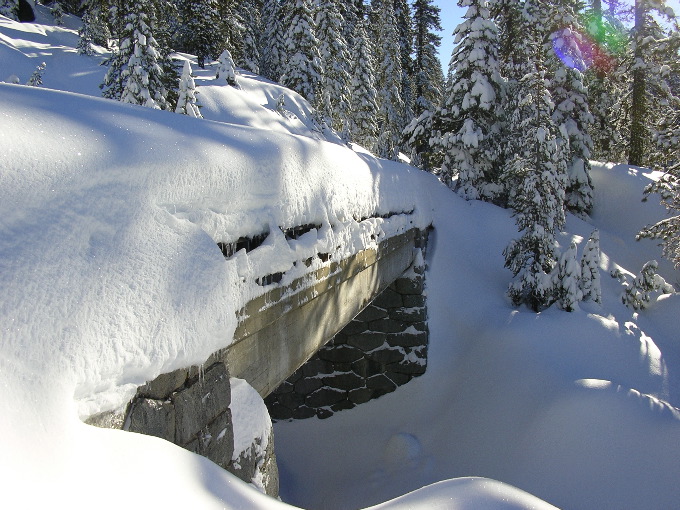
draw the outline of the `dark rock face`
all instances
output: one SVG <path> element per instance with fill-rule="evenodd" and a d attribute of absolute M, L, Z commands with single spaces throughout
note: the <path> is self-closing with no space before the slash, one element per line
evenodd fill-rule
<path fill-rule="evenodd" d="M 344 409 L 349 409 L 393 391 L 413 378 L 423 374 L 426 369 L 428 336 L 426 299 L 424 293 L 424 266 L 415 266 L 392 284 L 324 347 L 265 399 L 272 419 L 277 420 L 303 419 L 312 417 L 327 418 Z"/>

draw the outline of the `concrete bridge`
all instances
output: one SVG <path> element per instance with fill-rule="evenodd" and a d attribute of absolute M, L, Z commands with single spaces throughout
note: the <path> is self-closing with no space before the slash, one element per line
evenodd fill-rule
<path fill-rule="evenodd" d="M 230 377 L 244 379 L 266 400 L 272 419 L 285 419 L 317 417 L 323 418 L 390 392 L 425 371 L 428 338 L 424 289 L 424 264 L 422 254 L 426 247 L 428 232 L 411 227 L 362 249 L 341 260 L 327 263 L 283 286 L 281 273 L 262 275 L 256 280 L 268 290 L 236 313 L 238 322 L 233 340 L 227 347 L 215 353 L 200 367 L 190 367 L 163 375 L 139 388 L 123 415 L 108 414 L 90 418 L 89 423 L 158 436 L 207 457 L 247 481 L 253 480 L 258 469 L 268 494 L 277 495 L 278 484 L 272 438 L 254 438 L 254 442 L 266 443 L 266 449 L 257 444 L 245 452 L 234 452 L 234 436 L 231 412 Z M 264 241 L 265 235 L 220 246 L 226 258 L 241 249 L 254 250 Z M 315 226 L 302 226 L 288 232 L 292 237 Z M 321 259 L 333 259 L 327 254 L 318 254 Z"/>

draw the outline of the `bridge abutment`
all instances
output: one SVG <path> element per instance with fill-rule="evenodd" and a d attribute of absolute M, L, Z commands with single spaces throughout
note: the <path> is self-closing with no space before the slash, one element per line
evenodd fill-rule
<path fill-rule="evenodd" d="M 327 344 L 264 400 L 273 420 L 301 419 L 314 417 L 327 418 L 342 410 L 351 408 L 391 392 L 425 372 L 427 363 L 428 333 L 424 274 L 425 268 L 422 256 L 416 256 L 413 264 L 405 274 L 392 283 Z"/>

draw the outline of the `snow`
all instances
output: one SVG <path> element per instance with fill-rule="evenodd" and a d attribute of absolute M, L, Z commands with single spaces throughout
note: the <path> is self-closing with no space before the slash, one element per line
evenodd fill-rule
<path fill-rule="evenodd" d="M 680 277 L 651 241 L 633 242 L 638 229 L 664 216 L 659 204 L 640 202 L 643 187 L 659 174 L 622 165 L 594 164 L 595 208 L 588 223 L 571 216 L 558 240 L 563 251 L 574 241 L 581 251 L 593 229 L 600 232 L 602 305 L 582 302 L 573 314 L 551 308 L 540 314 L 513 308 L 504 295 L 511 275 L 503 266 L 503 249 L 517 233 L 511 214 L 488 204 L 461 200 L 429 175 L 398 163 L 379 160 L 364 150 L 351 151 L 331 135 L 315 130 L 308 105 L 295 93 L 246 72 L 239 74 L 240 90 L 214 85 L 215 63 L 195 73 L 204 120 L 99 99 L 104 50 L 89 58 L 75 53 L 77 19 L 64 15 L 64 27 L 54 27 L 47 7 L 37 5 L 37 23 L 19 24 L 0 17 L 0 59 L 5 74 L 25 82 L 40 62 L 47 62 L 42 88 L 0 83 L 0 440 L 3 507 L 120 508 L 290 508 L 289 504 L 310 508 L 551 508 L 547 503 L 567 508 L 673 508 L 680 497 L 680 343 L 677 336 L 678 294 L 654 298 L 647 309 L 636 313 L 620 303 L 621 284 L 607 275 L 614 268 L 636 275 L 647 260 L 659 260 L 659 274 L 677 287 Z M 275 424 L 275 439 L 285 503 L 266 497 L 207 460 L 157 438 L 87 426 L 80 420 L 97 412 L 122 407 L 138 385 L 164 372 L 201 362 L 232 339 L 236 309 L 266 289 L 253 282 L 266 269 L 287 270 L 285 279 L 297 276 L 291 263 L 319 249 L 342 245 L 338 258 L 377 238 L 432 223 L 435 227 L 426 255 L 430 344 L 427 373 L 391 394 L 328 419 Z M 244 447 L 247 435 L 264 438 L 269 421 L 250 386 L 233 380 L 236 449 Z M 273 233 L 261 248 L 225 260 L 216 244 L 269 231 Z M 279 229 L 310 224 L 322 225 L 294 241 L 286 241 Z M 277 114 L 276 103 L 283 93 L 289 116 Z M 414 212 L 385 219 L 375 215 Z"/>

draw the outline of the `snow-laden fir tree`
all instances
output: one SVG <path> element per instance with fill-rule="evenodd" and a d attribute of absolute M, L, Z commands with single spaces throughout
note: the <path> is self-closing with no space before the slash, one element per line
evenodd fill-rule
<path fill-rule="evenodd" d="M 46 64 L 47 63 L 43 62 L 38 65 L 33 73 L 29 78 L 26 85 L 31 86 L 41 86 L 43 82 L 42 81 L 43 74 L 46 68 Z"/>
<path fill-rule="evenodd" d="M 413 25 L 410 6 L 408 0 L 392 0 L 399 44 L 399 50 L 401 62 L 401 80 L 400 95 L 404 104 L 403 119 L 401 127 L 403 129 L 410 120 L 414 117 L 415 105 L 415 92 L 413 55 L 414 51 L 413 42 L 414 42 Z"/>
<path fill-rule="evenodd" d="M 378 120 L 379 132 L 377 146 L 377 152 L 379 157 L 396 160 L 402 139 L 402 132 L 406 123 L 404 119 L 404 104 L 401 96 L 402 78 L 401 56 L 397 29 L 393 6 L 391 0 L 373 0 L 372 5 L 373 18 L 376 24 L 377 42 L 376 47 L 376 82 L 378 109 Z"/>
<path fill-rule="evenodd" d="M 554 289 L 553 293 L 558 305 L 562 310 L 570 312 L 574 311 L 581 300 L 583 296 L 581 289 L 581 267 L 577 259 L 577 250 L 576 243 L 572 242 L 568 250 L 561 254 L 553 271 L 553 283 Z"/>
<path fill-rule="evenodd" d="M 635 310 L 641 310 L 646 308 L 651 301 L 651 294 L 657 292 L 665 294 L 669 294 L 673 292 L 673 287 L 664 280 L 664 278 L 657 274 L 658 263 L 655 259 L 644 264 L 639 275 L 631 280 L 625 278 L 624 285 L 624 291 L 621 297 L 622 301 L 626 306 Z"/>
<path fill-rule="evenodd" d="M 285 32 L 285 49 L 287 60 L 284 65 L 281 83 L 285 86 L 297 92 L 309 101 L 316 108 L 320 99 L 318 92 L 322 76 L 322 70 L 319 51 L 319 42 L 315 34 L 316 28 L 314 19 L 313 6 L 311 0 L 284 0 L 281 6 L 282 10 L 283 25 Z"/>
<path fill-rule="evenodd" d="M 192 75 L 192 69 L 189 61 L 184 61 L 183 70 L 180 78 L 179 87 L 179 95 L 175 112 L 197 118 L 202 118 L 199 108 L 197 104 L 196 95 L 197 94 L 194 79 Z"/>
<path fill-rule="evenodd" d="M 660 240 L 662 244 L 664 257 L 673 262 L 676 267 L 680 267 L 680 113 L 677 113 L 656 135 L 656 142 L 661 150 L 666 151 L 667 160 L 673 162 L 670 167 L 666 168 L 666 172 L 663 177 L 645 188 L 645 200 L 652 194 L 658 194 L 661 200 L 661 204 L 666 208 L 670 216 L 652 225 L 646 226 L 637 236 L 638 240 L 645 238 Z"/>
<path fill-rule="evenodd" d="M 350 60 L 352 66 L 350 76 L 351 115 L 348 120 L 350 140 L 356 142 L 369 150 L 374 151 L 376 147 L 378 133 L 377 118 L 377 94 L 375 86 L 373 51 L 372 43 L 367 35 L 365 27 L 366 21 L 360 20 L 355 28 L 355 42 Z"/>
<path fill-rule="evenodd" d="M 241 0 L 238 5 L 236 10 L 242 22 L 243 27 L 242 34 L 242 50 L 237 62 L 238 66 L 259 75 L 259 63 L 260 59 L 258 35 L 261 25 L 260 12 L 256 0 Z"/>
<path fill-rule="evenodd" d="M 278 0 L 264 0 L 263 4 L 261 17 L 262 27 L 260 45 L 261 50 L 260 57 L 260 71 L 263 76 L 273 81 L 278 81 L 282 73 L 285 60 L 284 34 L 283 27 L 280 16 L 280 6 Z"/>
<path fill-rule="evenodd" d="M 236 88 L 239 88 L 236 75 L 238 74 L 232 57 L 230 51 L 225 49 L 218 58 L 218 62 L 215 79 L 218 84 L 223 84 L 232 86 Z"/>
<path fill-rule="evenodd" d="M 78 31 L 79 39 L 76 48 L 78 53 L 82 55 L 88 55 L 90 56 L 94 54 L 93 46 L 94 37 L 92 32 L 93 26 L 93 21 L 89 10 L 86 10 L 82 17 L 82 24 Z"/>
<path fill-rule="evenodd" d="M 554 106 L 546 85 L 545 74 L 541 62 L 529 53 L 539 46 L 528 41 L 525 49 L 528 55 L 526 70 L 530 71 L 518 82 L 518 93 L 516 105 L 511 117 L 510 128 L 516 135 L 516 152 L 505 168 L 504 177 L 510 191 L 509 199 L 521 237 L 512 241 L 504 251 L 505 265 L 512 271 L 514 278 L 509 287 L 508 294 L 516 305 L 524 303 L 537 312 L 555 300 L 550 275 L 556 261 L 555 234 L 565 223 L 565 191 L 567 180 L 564 158 L 558 140 L 558 131 L 551 117 Z"/>
<path fill-rule="evenodd" d="M 217 0 L 182 0 L 179 4 L 179 11 L 182 22 L 179 32 L 179 36 L 183 50 L 196 56 L 199 68 L 205 68 L 206 61 L 217 59 L 223 46 L 223 38 L 221 34 L 219 6 Z"/>
<path fill-rule="evenodd" d="M 93 55 L 94 51 L 92 46 L 94 43 L 107 49 L 111 35 L 107 21 L 107 15 L 102 10 L 104 7 L 103 2 L 91 0 L 84 5 L 84 11 L 82 17 L 82 24 L 78 31 L 79 39 L 77 47 L 78 54 Z"/>
<path fill-rule="evenodd" d="M 19 21 L 19 0 L 0 0 L 0 15 L 7 17 L 12 20 Z"/>
<path fill-rule="evenodd" d="M 467 8 L 464 20 L 454 31 L 456 46 L 453 51 L 450 65 L 452 78 L 447 86 L 444 105 L 437 122 L 438 136 L 432 140 L 440 146 L 445 156 L 441 171 L 443 180 L 448 183 L 457 176 L 454 187 L 459 194 L 468 200 L 475 199 L 494 200 L 500 192 L 499 173 L 496 163 L 500 150 L 498 143 L 501 132 L 501 120 L 499 116 L 501 105 L 502 84 L 497 57 L 497 27 L 491 18 L 486 0 L 459 0 L 458 5 Z"/>
<path fill-rule="evenodd" d="M 320 0 L 316 11 L 316 34 L 320 44 L 319 48 L 322 71 L 319 90 L 320 98 L 318 105 L 318 110 L 327 124 L 331 126 L 337 131 L 341 133 L 347 129 L 346 122 L 350 114 L 350 99 L 349 81 L 350 57 L 348 47 L 343 35 L 343 27 L 344 21 L 341 16 L 339 5 L 342 0 Z"/>
<path fill-rule="evenodd" d="M 121 93 L 120 98 L 121 102 L 139 105 L 157 109 L 166 109 L 168 105 L 166 98 L 167 92 L 163 83 L 163 71 L 159 64 L 160 54 L 157 43 L 153 36 L 149 22 L 149 12 L 153 12 L 149 0 L 144 0 L 132 3 L 129 13 L 125 16 L 125 25 L 119 51 L 123 54 L 129 56 L 125 66 L 120 73 Z"/>
<path fill-rule="evenodd" d="M 610 121 L 619 133 L 617 144 L 611 151 L 618 161 L 626 160 L 631 165 L 644 166 L 653 164 L 652 136 L 655 129 L 672 110 L 668 109 L 671 93 L 669 85 L 669 76 L 663 72 L 669 61 L 677 59 L 677 48 L 674 54 L 671 45 L 664 44 L 668 35 L 662 23 L 671 20 L 671 10 L 667 9 L 664 1 L 656 0 L 636 0 L 634 12 L 634 26 L 629 32 L 628 48 L 617 67 L 613 72 L 615 81 L 621 83 L 621 90 L 613 107 Z"/>
<path fill-rule="evenodd" d="M 590 158 L 592 147 L 592 139 L 590 135 L 590 127 L 594 120 L 589 108 L 587 92 L 584 86 L 581 72 L 577 69 L 560 65 L 555 71 L 551 81 L 553 99 L 556 106 L 552 116 L 555 124 L 561 128 L 561 134 L 564 139 L 566 161 L 568 173 L 568 182 L 566 192 L 566 205 L 569 210 L 581 218 L 585 217 L 591 212 L 593 205 L 593 186 L 591 176 Z"/>
<path fill-rule="evenodd" d="M 582 301 L 592 301 L 601 305 L 602 300 L 601 295 L 601 287 L 599 265 L 600 267 L 600 245 L 599 230 L 594 230 L 585 246 L 581 259 L 581 285 Z"/>
<path fill-rule="evenodd" d="M 65 15 L 63 7 L 60 2 L 56 1 L 50 10 L 52 16 L 54 20 L 55 25 L 59 26 L 63 26 L 64 22 L 63 16 Z"/>
<path fill-rule="evenodd" d="M 238 8 L 240 0 L 220 0 L 218 3 L 218 8 L 220 24 L 221 44 L 221 48 L 229 48 L 235 62 L 240 61 L 244 53 L 244 21 Z"/>
<path fill-rule="evenodd" d="M 440 8 L 432 4 L 432 0 L 415 0 L 413 5 L 414 39 L 415 55 L 413 71 L 415 92 L 414 117 L 418 117 L 425 111 L 435 112 L 441 106 L 444 83 L 444 78 L 438 54 L 438 49 L 441 44 L 441 38 L 436 32 L 442 30 L 440 19 Z"/>

